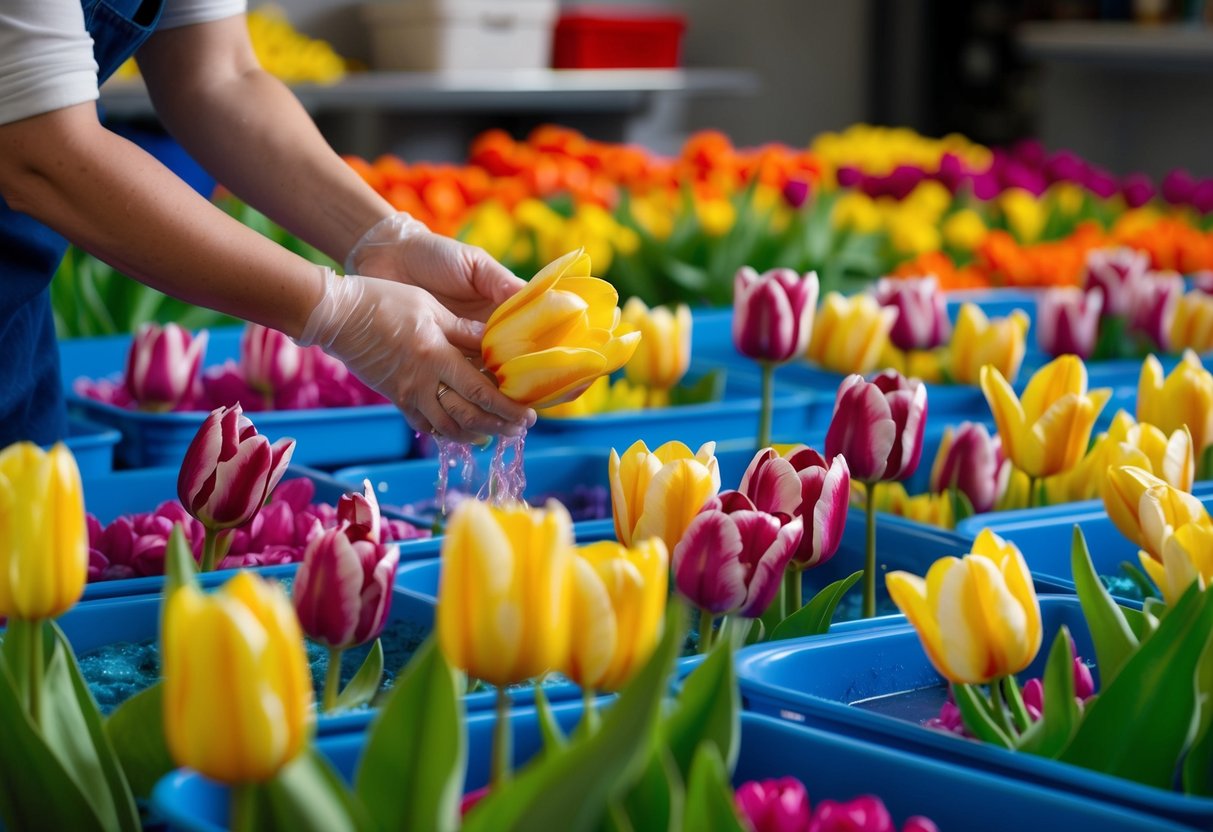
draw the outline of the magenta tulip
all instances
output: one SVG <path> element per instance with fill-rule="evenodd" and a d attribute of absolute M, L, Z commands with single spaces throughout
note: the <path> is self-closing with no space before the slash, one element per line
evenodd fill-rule
<path fill-rule="evenodd" d="M 965 421 L 955 428 L 947 427 L 931 472 L 930 491 L 940 494 L 954 488 L 967 497 L 975 512 L 982 513 L 993 509 L 1005 486 L 1005 480 L 1001 475 L 1005 461 L 1001 448 L 1001 440 L 996 433 L 992 436 L 984 424 Z"/>
<path fill-rule="evenodd" d="M 1171 347 L 1170 330 L 1177 306 L 1184 293 L 1184 280 L 1179 274 L 1172 272 L 1149 272 L 1134 286 L 1129 321 L 1129 329 L 1146 337 L 1160 350 L 1169 351 Z M 1194 285 L 1199 286 L 1199 280 L 1194 280 Z"/>
<path fill-rule="evenodd" d="M 726 492 L 711 501 L 692 521 L 673 553 L 672 566 L 677 590 L 709 615 L 735 613 L 751 618 L 760 616 L 775 596 L 788 563 L 798 548 L 803 531 L 802 520 L 798 517 L 785 522 L 783 517 L 758 511 L 746 497 L 738 492 Z"/>
<path fill-rule="evenodd" d="M 348 536 L 352 540 L 367 540 L 373 543 L 379 543 L 381 539 L 381 520 L 379 507 L 372 483 L 368 480 L 364 480 L 364 493 L 347 493 L 339 499 L 337 507 L 337 517 L 339 522 L 346 522 L 349 526 Z"/>
<path fill-rule="evenodd" d="M 808 346 L 819 289 L 816 273 L 810 272 L 801 277 L 790 269 L 774 269 L 761 275 L 749 267 L 744 267 L 736 273 L 734 288 L 733 340 L 738 352 L 752 359 L 771 364 L 781 364 L 804 354 Z"/>
<path fill-rule="evenodd" d="M 915 472 L 920 459 L 927 412 L 927 389 L 918 380 L 908 380 L 895 371 L 888 370 L 878 374 L 870 383 L 855 373 L 844 379 L 838 390 L 833 414 L 826 438 L 826 455 L 832 457 L 842 454 L 845 459 L 852 478 L 865 483 L 903 479 Z"/>
<path fill-rule="evenodd" d="M 1196 181 L 1186 169 L 1174 169 L 1164 176 L 1161 186 L 1161 191 L 1164 199 L 1174 205 L 1184 205 L 1191 201 L 1195 189 L 1197 185 Z"/>
<path fill-rule="evenodd" d="M 1149 257 L 1126 247 L 1112 250 L 1093 250 L 1088 253 L 1082 286 L 1088 290 L 1099 288 L 1103 294 L 1103 316 L 1124 316 L 1129 313 L 1133 288 L 1143 277 L 1149 267 Z"/>
<path fill-rule="evenodd" d="M 1084 291 L 1076 287 L 1054 287 L 1044 291 L 1037 301 L 1036 327 L 1038 343 L 1041 349 L 1051 356 L 1057 357 L 1068 354 L 1076 355 L 1085 360 L 1093 355 L 1098 337 L 1104 293 L 1099 287 Z"/>
<path fill-rule="evenodd" d="M 268 396 L 298 381 L 304 365 L 304 351 L 283 333 L 277 330 L 251 323 L 244 328 L 240 344 L 240 368 L 247 384 Z"/>
<path fill-rule="evenodd" d="M 168 323 L 162 327 L 153 323 L 144 323 L 133 338 L 128 354 L 124 382 L 127 392 L 141 409 L 157 412 L 166 412 L 179 407 L 192 397 L 205 352 L 208 336 L 205 330 L 194 336 L 176 324 Z"/>
<path fill-rule="evenodd" d="M 753 832 L 806 832 L 810 818 L 809 796 L 803 784 L 795 777 L 746 782 L 735 791 L 735 800 L 739 815 Z"/>
<path fill-rule="evenodd" d="M 877 282 L 874 293 L 879 305 L 898 309 L 898 314 L 889 337 L 894 346 L 902 350 L 929 350 L 943 345 L 948 339 L 951 329 L 943 293 L 939 289 L 937 280 L 933 275 L 918 278 L 902 279 L 883 278 Z"/>
<path fill-rule="evenodd" d="M 850 497 L 850 475 L 845 458 L 836 455 L 829 463 L 815 450 L 802 445 L 790 450 L 786 457 L 781 457 L 771 448 L 764 449 L 754 457 L 742 478 L 739 490 L 762 512 L 804 518 L 806 529 L 811 528 L 813 532 L 804 534 L 792 561 L 798 569 L 812 568 L 829 560 L 837 551 L 845 524 Z"/>

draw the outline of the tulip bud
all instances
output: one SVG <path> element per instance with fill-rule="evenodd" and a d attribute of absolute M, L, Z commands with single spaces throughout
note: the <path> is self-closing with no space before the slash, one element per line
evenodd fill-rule
<path fill-rule="evenodd" d="M 963 558 L 943 557 L 930 566 L 926 579 L 899 570 L 885 576 L 890 596 L 915 628 L 931 662 L 939 673 L 952 682 L 960 684 L 983 684 L 1023 670 L 1034 660 L 1042 640 L 1041 614 L 1029 570 L 1017 546 L 984 529 L 974 543 L 972 552 Z"/>
<path fill-rule="evenodd" d="M 659 642 L 668 586 L 669 557 L 663 543 L 654 537 L 630 549 L 610 540 L 579 548 L 573 560 L 571 591 L 571 647 L 565 674 L 583 688 L 612 691 L 622 688 L 647 660 Z"/>
<path fill-rule="evenodd" d="M 692 322 L 689 308 L 684 304 L 678 304 L 672 312 L 666 307 L 654 307 L 651 311 L 640 298 L 633 297 L 623 306 L 622 323 L 642 335 L 636 350 L 625 366 L 626 379 L 632 383 L 660 390 L 667 390 L 676 386 L 686 373 L 690 362 Z"/>
<path fill-rule="evenodd" d="M 1192 350 L 1198 353 L 1205 353 L 1213 350 L 1213 297 L 1202 291 L 1192 291 L 1183 295 L 1178 299 L 1168 332 L 1170 348 L 1174 350 Z"/>
<path fill-rule="evenodd" d="M 738 492 L 725 492 L 693 519 L 672 555 L 672 569 L 677 590 L 699 608 L 714 615 L 736 613 L 744 617 L 760 617 L 774 598 L 788 563 L 800 545 L 804 522 L 798 517 L 782 524 L 780 517 L 755 510 L 747 498 Z"/>
<path fill-rule="evenodd" d="M 194 336 L 176 324 L 169 322 L 162 327 L 153 323 L 144 323 L 134 337 L 128 354 L 124 382 L 129 395 L 142 409 L 155 412 L 171 411 L 186 402 L 193 393 L 205 352 L 208 336 L 205 330 Z"/>
<path fill-rule="evenodd" d="M 294 440 L 282 439 L 272 445 L 256 429 L 238 404 L 231 408 L 219 407 L 207 417 L 186 452 L 178 479 L 178 496 L 191 515 L 212 530 L 231 528 L 246 523 L 255 516 L 286 470 L 294 449 Z"/>
<path fill-rule="evenodd" d="M 794 508 L 790 511 L 785 510 L 790 500 L 764 501 L 763 492 L 770 493 L 761 483 L 770 475 L 764 461 L 769 459 L 763 451 L 757 455 L 744 476 L 739 490 L 751 499 L 759 510 L 774 514 L 781 513 L 804 518 L 806 526 L 813 531 L 804 534 L 793 560 L 801 570 L 819 566 L 834 556 L 841 542 L 847 515 L 851 482 L 850 472 L 844 457 L 836 454 L 828 464 L 820 453 L 804 445 L 788 448 L 782 460 L 795 474 L 799 487 Z M 780 480 L 787 476 L 773 459 L 769 463 Z M 786 486 L 781 485 L 776 491 L 785 493 Z"/>
<path fill-rule="evenodd" d="M 1000 497 L 1005 478 L 1000 475 L 1004 460 L 998 436 L 992 437 L 984 424 L 965 421 L 955 428 L 950 426 L 946 429 L 932 468 L 930 479 L 930 491 L 942 493 L 954 488 L 967 497 L 975 512 L 980 513 L 991 511 Z"/>
<path fill-rule="evenodd" d="M 1174 272 L 1150 272 L 1133 286 L 1129 325 L 1130 330 L 1145 336 L 1160 350 L 1169 351 L 1173 349 L 1171 341 L 1171 328 L 1179 301 L 1184 291 L 1183 279 Z"/>
<path fill-rule="evenodd" d="M 1075 287 L 1055 287 L 1046 290 L 1039 298 L 1037 305 L 1037 336 L 1040 349 L 1052 357 L 1071 354 L 1086 360 L 1093 355 L 1099 333 L 1100 316 L 1103 300 L 1102 289 L 1096 288 L 1084 291 Z"/>
<path fill-rule="evenodd" d="M 816 272 L 810 272 L 800 277 L 791 269 L 774 269 L 760 275 L 748 265 L 737 272 L 734 283 L 733 341 L 738 352 L 755 360 L 779 365 L 803 354 L 809 342 L 819 290 Z"/>
<path fill-rule="evenodd" d="M 1145 255 L 1128 248 L 1111 250 L 1092 249 L 1087 255 L 1086 270 L 1081 284 L 1088 290 L 1099 288 L 1103 294 L 1103 315 L 1124 317 L 1129 314 L 1133 288 L 1145 275 L 1149 267 L 1149 258 Z"/>
<path fill-rule="evenodd" d="M 1192 523 L 1213 528 L 1213 524 L 1199 499 L 1172 486 L 1141 468 L 1130 466 L 1107 468 L 1107 474 L 1101 485 L 1100 493 L 1109 518 L 1122 534 L 1147 552 L 1153 559 L 1161 561 L 1166 539 L 1178 527 Z"/>
<path fill-rule="evenodd" d="M 499 687 L 519 683 L 561 666 L 568 656 L 571 635 L 569 613 L 573 542 L 571 521 L 564 507 L 552 500 L 543 509 L 529 509 L 524 506 L 494 507 L 475 500 L 466 500 L 453 512 L 444 537 L 436 621 L 439 645 L 451 665 Z"/>
<path fill-rule="evenodd" d="M 350 540 L 365 540 L 378 544 L 381 540 L 380 527 L 381 523 L 379 506 L 374 489 L 369 479 L 364 479 L 364 490 L 362 494 L 348 493 L 339 498 L 337 506 L 337 520 L 350 525 L 347 534 Z"/>
<path fill-rule="evenodd" d="M 245 327 L 240 344 L 240 368 L 245 381 L 252 387 L 265 395 L 269 396 L 298 382 L 304 367 L 304 351 L 281 331 L 250 323 Z"/>
<path fill-rule="evenodd" d="M 1170 434 L 1185 427 L 1189 430 L 1197 457 L 1213 442 L 1213 374 L 1204 368 L 1199 357 L 1191 351 L 1186 351 L 1182 359 L 1170 373 L 1164 377 L 1162 366 L 1154 356 L 1148 356 L 1143 362 L 1139 380 L 1137 398 L 1137 418 L 1139 422 L 1151 424 Z"/>
<path fill-rule="evenodd" d="M 1156 560 L 1144 551 L 1139 552 L 1139 559 L 1144 569 L 1151 579 L 1160 589 L 1167 604 L 1174 605 L 1193 582 L 1197 584 L 1202 592 L 1213 582 L 1213 527 L 1199 521 L 1183 524 L 1165 537 L 1161 560 Z"/>
<path fill-rule="evenodd" d="M 1026 335 L 1031 321 L 1022 310 L 1016 310 L 1004 318 L 989 319 L 976 304 L 966 303 L 961 306 L 953 336 L 949 345 L 950 377 L 955 384 L 977 384 L 983 367 L 990 364 L 1012 382 L 1017 378 L 1026 349 Z"/>
<path fill-rule="evenodd" d="M 841 373 L 867 373 L 874 370 L 889 341 L 889 334 L 898 316 L 896 309 L 881 307 L 872 295 L 858 294 L 848 298 L 836 292 L 827 293 L 818 314 L 809 344 L 807 355 L 810 360 L 824 368 Z"/>
<path fill-rule="evenodd" d="M 886 371 L 868 382 L 858 375 L 848 376 L 840 385 L 826 440 L 826 456 L 844 456 L 853 479 L 866 483 L 905 479 L 915 471 L 920 459 L 927 412 L 927 389 L 921 382 L 906 379 L 893 371 Z"/>
<path fill-rule="evenodd" d="M 162 641 L 165 735 L 171 756 L 178 765 L 192 768 L 211 779 L 230 784 L 268 781 L 305 748 L 313 723 L 312 682 L 299 625 L 283 587 L 242 571 L 211 595 L 189 584 L 175 591 L 166 600 Z"/>
<path fill-rule="evenodd" d="M 71 608 L 81 598 L 89 569 L 89 540 L 79 471 L 70 450 L 60 442 L 46 452 L 30 442 L 18 442 L 0 451 L 0 618 L 35 620 L 56 617 Z"/>
<path fill-rule="evenodd" d="M 803 784 L 793 776 L 777 779 L 747 782 L 738 787 L 735 793 L 735 800 L 739 815 L 749 825 L 745 827 L 753 832 L 806 832 L 810 818 L 809 797 Z"/>
<path fill-rule="evenodd" d="M 877 282 L 874 294 L 880 306 L 898 309 L 898 314 L 889 334 L 890 342 L 900 350 L 930 350 L 942 345 L 948 340 L 951 328 L 946 309 L 945 299 L 934 276 L 916 278 L 883 278 Z"/>
<path fill-rule="evenodd" d="M 653 537 L 661 538 L 669 550 L 676 546 L 694 517 L 719 490 L 720 478 L 714 442 L 705 443 L 694 453 L 682 442 L 668 442 L 650 452 L 643 441 L 637 441 L 621 456 L 613 449 L 609 463 L 609 478 L 617 539 L 626 546 Z"/>

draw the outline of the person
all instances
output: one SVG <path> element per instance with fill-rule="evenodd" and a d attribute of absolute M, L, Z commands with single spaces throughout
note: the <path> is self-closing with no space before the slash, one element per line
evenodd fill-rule
<path fill-rule="evenodd" d="M 48 286 L 69 240 L 137 280 L 181 299 L 280 330 L 303 344 L 318 344 L 398 406 L 413 428 L 463 441 L 519 433 L 535 419 L 534 412 L 504 396 L 475 366 L 483 324 L 493 309 L 519 289 L 523 282 L 481 250 L 433 233 L 386 202 L 334 153 L 288 88 L 260 68 L 248 37 L 244 0 L 0 0 L 0 356 L 0 445 L 25 438 L 45 444 L 63 437 L 65 417 Z M 97 115 L 98 85 L 134 54 L 157 112 L 168 132 L 223 185 L 298 236 L 347 267 L 343 278 L 284 249 L 226 215 L 135 145 L 104 128 Z"/>

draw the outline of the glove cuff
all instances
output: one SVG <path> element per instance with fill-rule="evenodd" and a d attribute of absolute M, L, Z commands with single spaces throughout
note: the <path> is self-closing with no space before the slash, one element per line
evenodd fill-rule
<path fill-rule="evenodd" d="M 340 278 L 331 268 L 320 266 L 324 283 L 322 297 L 312 311 L 300 335 L 294 341 L 301 347 L 317 345 L 328 352 L 337 336 L 361 302 L 365 290 L 362 279 L 358 274 Z"/>
<path fill-rule="evenodd" d="M 399 244 L 409 237 L 430 232 L 426 225 L 405 212 L 400 212 L 384 218 L 367 230 L 349 252 L 343 265 L 346 274 L 358 273 L 358 263 L 369 249 Z"/>

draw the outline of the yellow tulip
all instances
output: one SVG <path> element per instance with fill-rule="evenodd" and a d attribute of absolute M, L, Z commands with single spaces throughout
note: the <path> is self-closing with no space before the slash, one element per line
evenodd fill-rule
<path fill-rule="evenodd" d="M 695 212 L 701 228 L 709 237 L 719 237 L 729 232 L 737 221 L 737 211 L 732 202 L 723 198 L 706 199 L 696 200 L 695 205 Z"/>
<path fill-rule="evenodd" d="M 87 578 L 88 540 L 80 475 L 74 458 L 66 446 L 57 443 L 48 453 L 30 442 L 19 442 L 0 451 L 0 617 L 34 620 L 56 617 L 72 607 L 80 598 Z"/>
<path fill-rule="evenodd" d="M 1037 241 L 1044 229 L 1047 219 L 1047 212 L 1043 203 L 1026 190 L 1019 188 L 1010 188 L 1003 192 L 999 200 L 1003 213 L 1012 232 L 1021 243 L 1028 244 Z"/>
<path fill-rule="evenodd" d="M 951 497 L 948 493 L 926 493 L 910 496 L 901 482 L 892 481 L 877 483 L 875 497 L 875 511 L 902 517 L 917 522 L 945 529 L 955 529 L 956 519 Z M 858 507 L 864 506 L 866 498 L 865 485 L 852 481 L 851 502 Z"/>
<path fill-rule="evenodd" d="M 608 375 L 623 366 L 634 352 L 641 334 L 618 332 L 621 314 L 616 290 L 607 282 L 590 276 L 590 260 L 581 249 L 558 258 L 538 273 L 523 289 L 500 305 L 487 322 L 481 344 L 485 367 L 495 374 L 503 393 L 516 401 L 539 408 L 574 399 L 600 376 Z"/>
<path fill-rule="evenodd" d="M 647 406 L 659 406 L 657 393 L 665 391 L 651 391 L 622 379 L 612 382 L 609 377 L 603 376 L 598 379 L 583 393 L 576 399 L 538 411 L 543 418 L 585 418 L 602 413 L 642 410 Z"/>
<path fill-rule="evenodd" d="M 1189 349 L 1202 353 L 1213 350 L 1213 296 L 1199 290 L 1193 290 L 1182 296 L 1177 303 L 1170 327 L 1170 345 L 1172 350 Z"/>
<path fill-rule="evenodd" d="M 657 538 L 643 541 L 629 548 L 610 540 L 581 547 L 573 558 L 570 627 L 572 637 L 564 673 L 583 688 L 611 691 L 621 689 L 648 659 L 659 641 L 668 588 L 668 555 L 665 545 Z"/>
<path fill-rule="evenodd" d="M 510 214 L 498 201 L 491 200 L 483 203 L 475 210 L 470 219 L 468 228 L 461 238 L 468 244 L 481 247 L 497 260 L 501 260 L 507 257 L 514 245 L 517 234 L 515 226 Z"/>
<path fill-rule="evenodd" d="M 1087 192 L 1080 186 L 1073 183 L 1060 182 L 1055 184 L 1049 189 L 1048 194 L 1054 201 L 1059 211 L 1065 216 L 1071 217 L 1077 215 L 1082 209 L 1085 203 Z"/>
<path fill-rule="evenodd" d="M 684 304 L 678 304 L 672 312 L 667 307 L 656 307 L 650 310 L 641 298 L 633 297 L 623 306 L 622 319 L 624 325 L 641 333 L 641 340 L 625 369 L 627 379 L 633 383 L 661 390 L 667 390 L 677 385 L 686 373 L 690 362 L 692 322 L 689 308 Z"/>
<path fill-rule="evenodd" d="M 626 546 L 655 536 L 661 540 L 669 551 L 673 550 L 700 509 L 720 490 L 720 476 L 713 442 L 706 443 L 693 453 L 684 443 L 672 441 L 650 451 L 643 441 L 637 441 L 620 456 L 614 449 L 608 463 L 614 521 L 617 539 Z"/>
<path fill-rule="evenodd" d="M 1157 427 L 1146 423 L 1137 423 L 1126 411 L 1118 411 L 1107 433 L 1099 436 L 1081 462 L 1072 471 L 1049 480 L 1051 502 L 1097 499 L 1108 468 L 1132 466 L 1143 469 L 1159 477 L 1168 484 L 1183 491 L 1191 491 L 1195 473 L 1195 457 L 1191 437 L 1185 426 L 1168 436 Z"/>
<path fill-rule="evenodd" d="M 881 306 L 870 294 L 857 294 L 848 298 L 836 292 L 829 292 L 818 309 L 807 353 L 808 359 L 827 369 L 844 374 L 868 374 L 875 369 L 888 343 L 888 338 L 897 314 L 895 309 Z"/>
<path fill-rule="evenodd" d="M 1003 318 L 989 319 L 977 304 L 965 303 L 961 307 L 949 346 L 949 375 L 954 383 L 974 385 L 979 382 L 983 366 L 991 365 L 1013 383 L 1017 378 L 1026 348 L 1026 336 L 1030 323 L 1028 316 L 1020 309 Z"/>
<path fill-rule="evenodd" d="M 1030 573 L 1018 548 L 986 529 L 974 541 L 972 552 L 963 558 L 943 557 L 931 566 L 925 579 L 900 570 L 886 575 L 886 585 L 892 599 L 916 629 L 930 661 L 942 676 L 957 684 L 982 684 L 1022 671 L 1033 661 L 1040 647 L 1042 636 L 1041 616 Z"/>
<path fill-rule="evenodd" d="M 1161 560 L 1166 538 L 1176 529 L 1189 523 L 1213 528 L 1213 524 L 1200 501 L 1192 495 L 1173 487 L 1144 469 L 1131 466 L 1109 468 L 1101 486 L 1101 497 L 1110 519 L 1122 534 L 1147 552 L 1156 560 Z"/>
<path fill-rule="evenodd" d="M 962 209 L 949 217 L 942 225 L 942 232 L 944 240 L 949 247 L 965 252 L 972 251 L 978 247 L 988 234 L 987 227 L 978 213 L 971 209 Z"/>
<path fill-rule="evenodd" d="M 900 211 L 889 216 L 887 224 L 889 239 L 895 251 L 910 256 L 916 256 L 936 251 L 941 248 L 942 238 L 934 220 L 904 211 Z"/>
<path fill-rule="evenodd" d="M 1145 571 L 1162 592 L 1165 601 L 1169 604 L 1175 604 L 1192 583 L 1196 582 L 1203 592 L 1213 581 L 1213 527 L 1198 523 L 1189 523 L 1180 527 L 1167 537 L 1163 546 L 1161 562 L 1156 560 L 1144 551 L 1139 552 L 1139 559 Z"/>
<path fill-rule="evenodd" d="M 929 384 L 942 383 L 945 377 L 944 369 L 947 352 L 945 348 L 928 350 L 900 350 L 889 342 L 878 361 L 880 366 L 896 370 L 908 378 L 916 378 Z"/>
<path fill-rule="evenodd" d="M 1160 362 L 1152 355 L 1144 359 L 1139 380 L 1137 402 L 1137 419 L 1152 424 L 1166 432 L 1172 432 L 1186 426 L 1191 435 L 1195 451 L 1198 456 L 1213 442 L 1213 374 L 1204 368 L 1198 356 L 1190 351 L 1185 351 L 1183 358 L 1165 379 Z"/>
<path fill-rule="evenodd" d="M 880 213 L 872 199 L 859 191 L 850 191 L 839 198 L 835 203 L 831 216 L 832 225 L 839 230 L 852 230 L 858 233 L 873 233 L 882 227 L 883 221 Z"/>
<path fill-rule="evenodd" d="M 982 367 L 981 386 L 997 425 L 1004 453 L 1014 466 L 1033 478 L 1054 475 L 1069 470 L 1078 464 L 1087 448 L 1094 422 L 1110 396 L 1109 389 L 1087 390 L 1086 366 L 1076 356 L 1066 355 L 1054 360 L 1037 371 L 1027 385 L 1021 402 L 999 370 L 993 367 Z"/>
<path fill-rule="evenodd" d="M 439 585 L 436 624 L 439 645 L 450 664 L 498 687 L 519 683 L 559 667 L 564 662 L 570 642 L 569 599 L 573 545 L 572 522 L 565 507 L 551 500 L 540 510 L 521 505 L 493 506 L 473 499 L 461 503 L 451 517 L 442 546 L 442 572 Z"/>
<path fill-rule="evenodd" d="M 190 584 L 174 591 L 166 602 L 162 638 L 162 672 L 164 680 L 164 721 L 168 746 L 175 763 L 195 769 L 209 778 L 231 784 L 269 780 L 306 746 L 313 722 L 313 688 L 301 630 L 290 600 L 281 585 L 242 571 L 211 595 Z"/>

